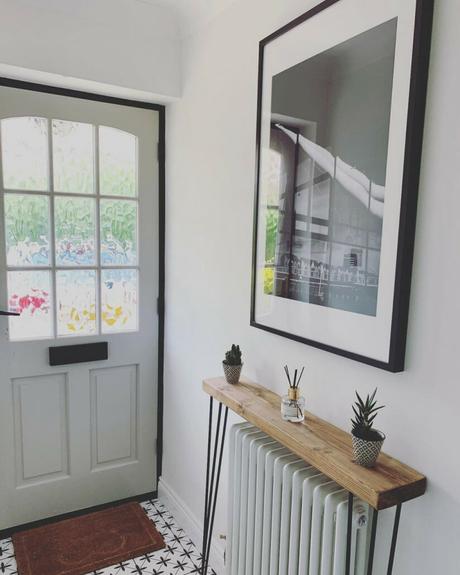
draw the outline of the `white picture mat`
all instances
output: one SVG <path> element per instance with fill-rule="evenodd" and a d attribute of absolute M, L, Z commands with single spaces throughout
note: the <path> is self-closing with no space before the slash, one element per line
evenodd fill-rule
<path fill-rule="evenodd" d="M 384 362 L 388 362 L 391 330 L 402 184 L 410 83 L 416 0 L 384 0 L 341 0 L 266 45 L 264 51 L 263 88 L 261 119 L 261 134 L 257 250 L 256 291 L 254 320 L 259 324 Z M 376 317 L 368 316 L 265 294 L 263 277 L 265 260 L 266 217 L 264 179 L 263 175 L 270 141 L 271 95 L 272 79 L 274 75 L 383 23 L 397 17 L 397 30 L 391 113 L 390 117 L 385 199 L 377 308 Z"/>

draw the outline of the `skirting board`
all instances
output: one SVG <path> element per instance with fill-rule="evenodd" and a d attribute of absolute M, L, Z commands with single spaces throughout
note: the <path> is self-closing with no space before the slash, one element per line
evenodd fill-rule
<path fill-rule="evenodd" d="M 163 478 L 160 478 L 158 484 L 158 497 L 165 505 L 172 514 L 179 525 L 184 529 L 201 553 L 202 542 L 203 526 L 202 520 L 198 520 L 186 504 L 168 484 Z M 225 575 L 225 550 L 221 541 L 213 537 L 210 553 L 210 566 L 216 571 L 217 575 Z"/>

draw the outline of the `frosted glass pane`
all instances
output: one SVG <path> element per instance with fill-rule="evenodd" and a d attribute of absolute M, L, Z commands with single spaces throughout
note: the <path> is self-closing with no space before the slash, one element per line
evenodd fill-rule
<path fill-rule="evenodd" d="M 133 197 L 137 195 L 137 137 L 129 133 L 113 128 L 101 126 L 99 130 L 100 181 L 100 194 L 107 195 L 126 196 Z"/>
<path fill-rule="evenodd" d="M 51 287 L 50 271 L 12 271 L 7 273 L 8 281 L 8 290 L 9 310 L 20 313 L 20 317 L 9 317 L 9 335 L 11 340 L 19 340 L 52 337 Z"/>
<path fill-rule="evenodd" d="M 113 332 L 130 331 L 137 329 L 137 319 L 138 285 L 137 270 L 120 270 L 102 270 L 101 275 L 101 321 L 103 333 Z"/>
<path fill-rule="evenodd" d="M 137 202 L 126 200 L 111 200 L 101 200 L 100 208 L 101 250 L 101 261 L 102 265 L 131 265 L 137 263 Z"/>
<path fill-rule="evenodd" d="M 94 148 L 93 127 L 89 124 L 58 120 L 53 120 L 52 124 L 53 138 L 53 161 L 54 187 L 55 191 L 87 194 L 94 193 Z"/>
<path fill-rule="evenodd" d="M 56 264 L 60 266 L 73 265 L 95 265 L 95 200 L 91 198 L 65 197 L 55 197 L 55 233 L 56 255 Z"/>
<path fill-rule="evenodd" d="M 8 266 L 45 266 L 50 264 L 49 238 L 50 234 L 49 207 L 49 198 L 43 195 L 17 194 L 5 194 L 5 225 L 7 260 Z"/>
<path fill-rule="evenodd" d="M 34 117 L 5 118 L 1 122 L 1 140 L 2 146 L 3 180 L 5 189 L 42 190 L 48 190 L 48 127 L 46 119 Z"/>
<path fill-rule="evenodd" d="M 65 270 L 56 272 L 57 310 L 58 308 L 57 322 L 58 335 L 77 335 L 92 334 L 96 333 L 96 274 L 94 270 Z"/>

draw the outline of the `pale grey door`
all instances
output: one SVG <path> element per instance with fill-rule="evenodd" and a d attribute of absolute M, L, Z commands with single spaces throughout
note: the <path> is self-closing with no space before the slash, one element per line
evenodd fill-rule
<path fill-rule="evenodd" d="M 0 88 L 0 182 L 1 190 L 0 237 L 0 306 L 21 312 L 19 318 L 0 318 L 0 529 L 54 515 L 154 490 L 156 486 L 155 454 L 157 381 L 158 211 L 158 111 L 3 87 Z M 49 346 L 108 341 L 109 360 L 53 367 L 48 362 Z"/>

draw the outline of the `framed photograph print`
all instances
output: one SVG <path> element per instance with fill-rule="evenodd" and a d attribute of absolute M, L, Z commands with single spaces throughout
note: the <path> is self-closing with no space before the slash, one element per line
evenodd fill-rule
<path fill-rule="evenodd" d="M 417 199 L 433 6 L 432 0 L 327 0 L 261 41 L 259 56 L 256 187 L 255 200 L 251 325 L 356 360 L 395 372 L 404 370 L 404 362 Z"/>

